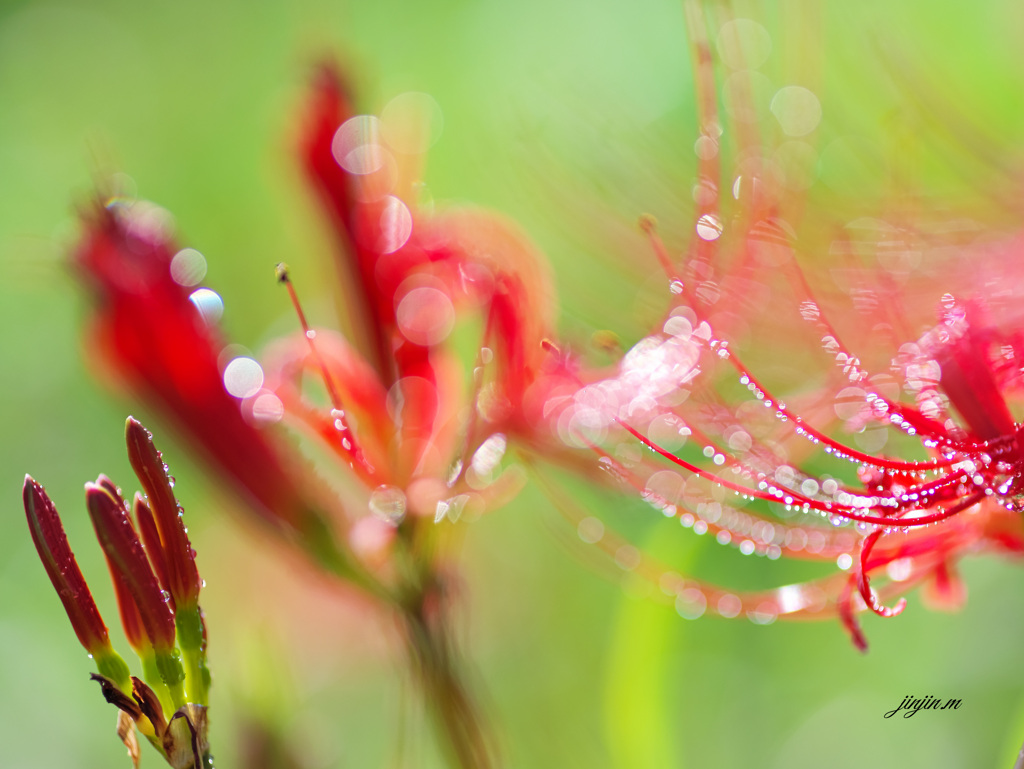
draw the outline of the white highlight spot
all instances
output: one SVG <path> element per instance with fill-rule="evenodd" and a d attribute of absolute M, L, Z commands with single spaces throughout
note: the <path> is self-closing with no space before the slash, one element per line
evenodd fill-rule
<path fill-rule="evenodd" d="M 451 333 L 455 320 L 455 310 L 452 301 L 444 291 L 429 285 L 411 289 L 401 298 L 396 311 L 396 319 L 400 331 L 408 340 L 416 344 L 427 346 L 439 344 Z"/>
<path fill-rule="evenodd" d="M 805 136 L 815 130 L 822 118 L 822 110 L 820 102 L 815 94 L 806 88 L 799 86 L 787 86 L 778 90 L 772 99 L 770 109 L 778 121 L 782 129 L 787 135 L 795 137 Z"/>
<path fill-rule="evenodd" d="M 603 538 L 605 529 L 603 522 L 594 517 L 588 517 L 581 520 L 577 527 L 577 532 L 580 539 L 587 544 L 594 544 Z"/>
<path fill-rule="evenodd" d="M 193 303 L 200 313 L 204 321 L 208 325 L 214 324 L 222 317 L 224 308 L 223 301 L 219 295 L 211 289 L 205 288 L 200 288 L 190 294 L 189 300 Z"/>
<path fill-rule="evenodd" d="M 173 280 L 180 285 L 187 287 L 198 285 L 206 275 L 207 265 L 205 258 L 199 251 L 191 248 L 185 248 L 178 252 L 172 259 L 170 265 L 170 273 Z"/>
<path fill-rule="evenodd" d="M 423 153 L 440 138 L 443 124 L 443 116 L 439 104 L 428 94 L 420 92 L 406 92 L 394 97 L 381 112 L 381 129 L 388 146 L 396 152 L 411 155 Z"/>
<path fill-rule="evenodd" d="M 238 398 L 248 398 L 259 392 L 263 385 L 264 375 L 262 368 L 256 360 L 248 357 L 238 357 L 229 362 L 223 373 L 223 379 L 226 390 L 232 395 Z"/>
<path fill-rule="evenodd" d="M 339 127 L 332 140 L 331 150 L 336 162 L 349 173 L 363 175 L 380 170 L 384 164 L 384 151 L 380 144 L 380 121 L 376 117 L 368 115 L 359 115 L 351 118 Z"/>
<path fill-rule="evenodd" d="M 382 253 L 387 254 L 393 253 L 403 247 L 411 236 L 413 225 L 413 219 L 410 211 L 403 201 L 392 195 L 388 195 L 385 200 L 385 205 L 380 217 L 381 238 L 380 249 Z"/>
<path fill-rule="evenodd" d="M 688 588 L 681 591 L 677 597 L 675 607 L 680 616 L 686 619 L 696 619 L 703 615 L 707 607 L 707 600 L 704 594 L 699 590 L 695 588 Z"/>
<path fill-rule="evenodd" d="M 256 397 L 252 404 L 252 415 L 259 423 L 272 423 L 280 421 L 283 417 L 285 409 L 281 400 L 273 392 L 264 392 Z"/>
<path fill-rule="evenodd" d="M 736 595 L 730 594 L 726 594 L 720 597 L 717 606 L 718 612 L 722 617 L 729 618 L 733 618 L 737 616 L 742 609 L 742 602 Z"/>
<path fill-rule="evenodd" d="M 750 19 L 738 18 L 722 25 L 716 43 L 721 60 L 732 70 L 755 70 L 767 60 L 772 50 L 772 41 L 769 33 L 762 25 Z"/>
<path fill-rule="evenodd" d="M 715 214 L 705 214 L 698 219 L 696 226 L 697 235 L 702 239 L 706 241 L 712 241 L 716 240 L 721 236 L 723 229 L 721 221 Z"/>
<path fill-rule="evenodd" d="M 474 454 L 471 460 L 471 467 L 478 475 L 490 478 L 499 465 L 506 450 L 507 442 L 504 434 L 496 433 L 486 438 Z"/>

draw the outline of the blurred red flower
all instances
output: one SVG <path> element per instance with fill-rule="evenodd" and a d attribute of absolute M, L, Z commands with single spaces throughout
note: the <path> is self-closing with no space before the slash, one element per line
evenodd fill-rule
<path fill-rule="evenodd" d="M 718 49 L 732 54 L 725 101 L 732 123 L 717 111 L 717 61 L 698 4 L 687 4 L 695 70 L 700 134 L 695 145 L 698 165 L 690 239 L 676 255 L 661 241 L 652 218 L 640 220 L 665 275 L 669 307 L 656 330 L 630 348 L 613 371 L 579 369 L 576 391 L 551 411 L 551 426 L 566 442 L 595 452 L 615 483 L 640 494 L 665 515 L 746 555 L 820 561 L 837 565 L 838 573 L 820 580 L 757 592 L 741 592 L 683 575 L 650 559 L 583 511 L 572 512 L 581 539 L 600 547 L 623 567 L 648 579 L 688 618 L 710 613 L 768 623 L 780 618 L 839 617 L 860 649 L 867 648 L 855 614 L 867 609 L 885 617 L 899 614 L 907 602 L 885 603 L 923 582 L 926 601 L 942 609 L 958 606 L 967 594 L 955 571 L 961 556 L 981 552 L 1024 555 L 1024 444 L 1007 399 L 1020 394 L 1024 345 L 1017 295 L 1008 285 L 1020 243 L 996 234 L 963 243 L 963 233 L 898 212 L 874 212 L 864 200 L 855 218 L 834 223 L 832 210 L 815 202 L 787 152 L 816 153 L 803 138 L 814 131 L 823 114 L 816 94 L 802 86 L 784 86 L 771 103 L 778 127 L 759 125 L 742 39 L 730 39 L 757 23 L 723 24 Z M 939 305 L 938 325 L 919 310 L 926 301 Z M 931 260 L 918 269 L 923 250 Z"/>

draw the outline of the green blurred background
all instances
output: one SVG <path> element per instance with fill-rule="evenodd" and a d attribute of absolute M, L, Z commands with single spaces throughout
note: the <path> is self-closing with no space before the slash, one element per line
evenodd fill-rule
<path fill-rule="evenodd" d="M 450 0 L 417 3 L 296 0 L 50 3 L 3 0 L 0 4 L 0 420 L 0 486 L 7 501 L 0 522 L 0 765 L 15 767 L 128 766 L 90 669 L 30 544 L 17 494 L 26 470 L 45 484 L 64 514 L 68 535 L 112 629 L 117 623 L 106 575 L 82 505 L 81 484 L 103 471 L 130 487 L 121 434 L 124 416 L 148 412 L 98 385 L 79 346 L 86 304 L 64 262 L 75 206 L 89 198 L 94 174 L 123 170 L 146 198 L 174 212 L 181 241 L 207 255 L 209 284 L 224 296 L 227 335 L 255 351 L 295 322 L 272 278 L 273 263 L 287 258 L 296 275 L 327 276 L 328 240 L 289 150 L 305 74 L 321 54 L 338 54 L 350 67 L 368 112 L 408 89 L 430 92 L 444 111 L 443 133 L 429 156 L 426 180 L 434 200 L 491 206 L 518 220 L 551 259 L 561 298 L 560 325 L 566 338 L 584 340 L 597 328 L 612 328 L 631 344 L 660 309 L 643 299 L 653 265 L 632 225 L 640 212 L 656 213 L 669 235 L 684 231 L 693 172 L 694 114 L 682 7 L 668 0 L 630 2 Z M 865 618 L 871 653 L 858 656 L 837 623 L 755 625 L 712 618 L 689 622 L 592 572 L 552 535 L 561 522 L 532 485 L 515 504 L 471 525 L 463 555 L 465 635 L 511 767 L 1008 767 L 1024 735 L 1024 595 L 1018 566 L 994 561 L 966 563 L 969 605 L 955 615 L 929 614 L 914 595 L 904 616 L 888 621 Z M 167 447 L 204 575 L 215 684 L 212 739 L 220 768 L 244 767 L 238 745 L 253 723 L 277 722 L 313 767 L 433 766 L 437 761 L 420 714 L 402 707 L 409 693 L 388 619 L 326 585 L 241 522 L 218 487 L 174 445 Z M 1010 3 L 912 3 L 867 5 L 786 3 L 764 10 L 736 8 L 764 23 L 776 43 L 767 70 L 778 86 L 817 72 L 826 116 L 869 148 L 885 145 L 886 120 L 903 99 L 879 65 L 879 41 L 902 53 L 956 114 L 980 124 L 984 148 L 951 142 L 939 116 L 916 137 L 933 148 L 925 173 L 955 199 L 1005 180 L 974 151 L 1011 159 L 1024 144 L 1020 11 Z M 636 519 L 633 532 L 665 559 L 736 584 L 782 584 L 789 568 L 688 539 L 635 500 L 600 500 L 573 486 L 583 504 Z M 909 694 L 963 699 L 960 710 L 882 719 Z M 857 167 L 823 192 L 850 206 L 871 184 L 869 171 Z M 318 297 L 311 277 L 305 291 L 312 317 L 330 321 L 330 293 Z M 159 764 L 144 747 L 144 766 Z"/>

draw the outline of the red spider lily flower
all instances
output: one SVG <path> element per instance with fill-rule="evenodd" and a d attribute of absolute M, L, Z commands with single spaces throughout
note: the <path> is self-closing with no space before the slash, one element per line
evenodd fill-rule
<path fill-rule="evenodd" d="M 392 525 L 409 509 L 421 515 L 455 517 L 468 500 L 477 510 L 506 498 L 518 482 L 514 472 L 491 484 L 509 434 L 531 441 L 539 438 L 521 406 L 547 358 L 540 344 L 548 330 L 550 288 L 540 258 L 516 228 L 494 216 L 465 210 L 428 216 L 408 201 L 416 153 L 389 146 L 376 117 L 353 115 L 339 77 L 327 66 L 319 70 L 301 144 L 305 165 L 326 207 L 338 244 L 347 305 L 354 316 L 355 345 L 309 328 L 283 267 L 279 277 L 290 287 L 305 335 L 270 346 L 262 369 L 263 387 L 233 396 L 224 385 L 230 371 L 217 362 L 223 346 L 193 289 L 176 282 L 174 263 L 178 251 L 148 205 L 115 202 L 85 219 L 87 234 L 75 257 L 99 297 L 94 336 L 100 350 L 138 395 L 153 403 L 243 494 L 264 517 L 280 525 L 321 558 L 333 559 L 347 579 L 381 596 L 382 588 L 353 562 L 350 549 L 391 540 L 387 529 L 325 497 L 309 470 L 290 458 L 275 438 L 273 423 L 283 417 L 321 437 L 369 492 L 368 509 Z M 472 377 L 463 377 L 447 342 L 457 324 L 481 325 L 479 354 Z M 313 407 L 304 396 L 306 375 L 312 373 L 326 387 L 330 408 Z"/>
<path fill-rule="evenodd" d="M 837 324 L 796 258 L 806 252 L 787 216 L 806 205 L 782 184 L 783 173 L 752 125 L 723 125 L 716 109 L 714 59 L 698 4 L 689 4 L 701 132 L 692 240 L 677 258 L 660 239 L 650 218 L 640 221 L 667 279 L 671 304 L 659 328 L 628 350 L 614 372 L 589 371 L 574 363 L 575 390 L 547 402 L 548 421 L 567 443 L 592 450 L 614 483 L 639 494 L 663 514 L 744 554 L 836 563 L 841 573 L 809 583 L 747 593 L 679 574 L 643 554 L 562 499 L 582 537 L 659 587 L 686 618 L 710 613 L 767 623 L 777 619 L 838 616 L 860 650 L 867 644 L 855 615 L 865 609 L 887 618 L 905 610 L 904 593 L 922 583 L 927 603 L 954 609 L 967 595 L 955 569 L 960 557 L 978 552 L 1024 555 L 1022 424 L 1014 420 L 1007 398 L 1020 388 L 1021 330 L 1013 299 L 984 289 L 967 293 L 968 301 L 942 294 L 940 320 L 919 338 L 900 336 L 899 329 L 912 329 L 911 308 L 892 287 L 902 267 L 887 269 L 884 248 L 898 248 L 899 228 L 871 219 L 880 237 L 855 246 L 877 254 L 879 268 L 835 269 L 846 283 L 847 305 L 885 338 L 873 338 L 866 351 L 846 343 L 850 324 Z M 819 392 L 808 392 L 808 364 L 800 350 L 778 352 L 804 332 L 785 325 L 787 317 L 810 328 L 832 372 Z M 892 431 L 915 459 L 897 459 L 877 451 Z M 731 165 L 719 136 L 731 128 L 739 148 Z M 781 361 L 799 370 L 788 386 L 775 384 Z M 854 252 L 848 233 L 833 240 L 832 253 Z M 801 104 L 821 107 L 808 88 L 793 87 Z M 839 438 L 833 423 L 837 415 L 854 438 Z M 734 86 L 750 74 L 743 67 L 729 79 Z M 743 106 L 743 87 L 730 95 Z M 731 186 L 732 200 L 716 192 Z M 877 352 L 892 344 L 889 360 Z M 912 403 L 900 399 L 900 391 L 914 395 Z M 869 225 L 854 221 L 845 232 Z"/>
<path fill-rule="evenodd" d="M 250 500 L 254 508 L 270 520 L 301 521 L 303 501 L 283 467 L 283 462 L 261 432 L 243 419 L 237 400 L 225 389 L 218 358 L 223 346 L 215 329 L 205 320 L 194 291 L 175 280 L 170 269 L 177 250 L 152 206 L 115 201 L 106 207 L 94 209 L 84 216 L 85 236 L 74 258 L 96 292 L 97 304 L 92 337 L 101 355 L 130 386 L 172 419 Z"/>
<path fill-rule="evenodd" d="M 360 571 L 345 547 L 336 548 L 326 512 L 336 506 L 319 491 L 315 478 L 288 458 L 268 435 L 242 413 L 239 404 L 243 399 L 227 391 L 218 358 L 224 347 L 209 317 L 200 308 L 204 298 L 174 278 L 173 263 L 177 250 L 151 205 L 115 201 L 84 216 L 85 236 L 76 253 L 76 262 L 88 278 L 98 297 L 91 338 L 100 355 L 132 389 L 165 415 L 247 502 L 261 519 L 296 540 L 327 568 L 343 573 L 350 581 L 373 592 L 375 587 Z M 171 571 L 171 584 L 186 600 L 194 589 Z M 171 530 L 163 531 L 158 510 L 156 521 L 173 549 L 180 547 Z M 166 507 L 165 495 L 154 490 L 162 506 Z M 258 397 L 249 399 L 250 415 L 254 402 L 260 404 Z M 243 364 L 256 365 L 251 359 L 241 359 Z"/>
<path fill-rule="evenodd" d="M 300 142 L 303 163 L 325 206 L 336 243 L 346 306 L 351 315 L 352 340 L 309 326 L 285 265 L 277 269 L 296 309 L 302 334 L 270 344 L 260 369 L 261 383 L 243 391 L 230 387 L 232 362 L 223 369 L 218 360 L 224 347 L 193 286 L 177 274 L 180 252 L 147 204 L 117 201 L 88 215 L 76 262 L 89 279 L 98 299 L 93 333 L 99 350 L 138 395 L 153 404 L 261 516 L 304 546 L 323 567 L 399 610 L 420 672 L 463 765 L 485 766 L 491 763 L 462 684 L 454 678 L 439 549 L 420 547 L 435 527 L 457 520 L 465 508 L 477 513 L 499 505 L 519 489 L 523 473 L 501 465 L 509 441 L 553 447 L 527 405 L 548 380 L 543 374 L 551 356 L 541 346 L 550 326 L 550 289 L 542 259 L 513 224 L 477 211 L 424 212 L 411 200 L 421 146 L 398 139 L 381 118 L 355 114 L 335 70 L 322 66 L 317 75 Z M 141 542 L 160 556 L 150 558 L 155 574 L 171 595 L 179 639 L 199 626 L 181 624 L 195 605 L 196 575 L 160 460 L 140 427 L 129 424 L 129 454 L 147 494 L 146 505 L 135 504 Z M 276 433 L 281 420 L 325 443 L 353 493 L 343 500 L 327 498 L 310 469 L 293 460 Z M 451 338 L 457 327 L 480 339 L 467 375 Z M 309 396 L 311 387 L 327 391 L 326 409 Z M 97 489 L 96 504 L 112 505 Z"/>
<path fill-rule="evenodd" d="M 210 678 L 206 663 L 206 632 L 198 602 L 199 580 L 192 551 L 180 519 L 179 508 L 168 487 L 166 471 L 146 429 L 129 417 L 127 431 L 129 452 L 144 486 L 166 496 L 160 502 L 173 510 L 168 532 L 177 532 L 179 551 L 169 548 L 145 513 L 136 516 L 147 533 L 147 547 L 140 541 L 120 489 L 103 474 L 95 482 L 86 484 L 86 504 L 112 576 L 126 637 L 142 662 L 145 682 L 129 674 L 128 666 L 111 647 L 107 631 L 69 547 L 56 508 L 38 483 L 27 476 L 24 489 L 25 508 L 35 545 L 81 642 L 93 657 L 100 673 L 92 677 L 100 683 L 105 698 L 121 711 L 117 730 L 137 766 L 140 758 L 134 729 L 141 731 L 175 769 L 198 769 L 211 765 L 206 732 L 206 704 Z M 195 575 L 172 603 L 167 573 Z M 137 498 L 136 511 L 149 509 L 145 502 Z"/>
<path fill-rule="evenodd" d="M 339 74 L 328 66 L 318 72 L 301 147 L 308 175 L 323 200 L 338 247 L 342 276 L 356 275 L 345 295 L 351 307 L 363 309 L 357 327 L 367 330 L 372 341 L 362 349 L 386 389 L 407 375 L 432 379 L 430 356 L 448 336 L 452 311 L 462 306 L 477 308 L 484 322 L 483 345 L 494 358 L 492 408 L 501 408 L 503 419 L 513 412 L 545 359 L 540 344 L 550 329 L 549 297 L 552 293 L 539 255 L 515 229 L 495 216 L 464 210 L 427 217 L 404 199 L 412 188 L 419 162 L 406 144 L 395 148 L 388 140 L 390 126 L 374 116 L 354 114 Z"/>
<path fill-rule="evenodd" d="M 855 615 L 866 608 L 885 618 L 899 614 L 907 604 L 903 598 L 890 607 L 887 601 L 924 582 L 926 602 L 941 608 L 955 608 L 967 595 L 956 574 L 956 562 L 965 554 L 986 551 L 1019 556 L 1024 554 L 1021 424 L 1014 421 L 1004 394 L 1019 385 L 1019 338 L 986 322 L 982 303 L 959 304 L 949 296 L 943 303 L 943 321 L 915 343 L 903 346 L 889 369 L 901 376 L 870 373 L 817 307 L 811 318 L 824 335 L 826 351 L 839 365 L 844 383 L 824 397 L 853 429 L 890 429 L 919 440 L 927 458 L 907 461 L 873 453 L 834 437 L 818 399 L 800 395 L 785 402 L 743 361 L 730 341 L 717 336 L 699 301 L 678 300 L 658 331 L 628 350 L 613 376 L 581 373 L 578 391 L 550 411 L 554 426 L 568 442 L 594 450 L 615 482 L 635 491 L 666 516 L 748 554 L 834 562 L 848 574 L 748 595 L 683 576 L 634 552 L 628 565 L 674 598 L 683 617 L 710 613 L 731 617 L 743 614 L 760 624 L 782 618 L 839 616 L 859 649 L 867 646 Z M 573 512 L 581 537 L 619 558 L 627 543 Z M 728 370 L 747 396 L 726 399 Z M 919 395 L 914 405 L 895 398 L 900 389 Z M 642 456 L 628 450 L 630 440 L 651 451 Z M 834 465 L 828 476 L 818 469 L 828 459 Z M 855 477 L 841 468 L 846 462 L 856 466 Z"/>
<path fill-rule="evenodd" d="M 278 278 L 290 292 L 304 335 L 270 345 L 264 358 L 267 388 L 283 403 L 285 417 L 319 437 L 366 489 L 370 517 L 361 517 L 352 533 L 353 546 L 368 558 L 381 563 L 407 513 L 432 525 L 446 518 L 456 520 L 467 505 L 476 512 L 503 502 L 521 482 L 518 472 L 498 472 L 509 439 L 532 441 L 540 439 L 524 408 L 527 390 L 537 381 L 547 355 L 540 346 L 548 327 L 547 297 L 551 294 L 540 258 L 514 227 L 492 215 L 467 210 L 435 214 L 420 211 L 408 198 L 417 160 L 407 147 L 393 147 L 382 119 L 352 113 L 349 99 L 334 69 L 320 68 L 300 144 L 307 172 L 325 204 L 337 245 L 347 305 L 356 331 L 354 345 L 336 334 L 310 329 L 285 266 L 279 266 Z M 472 378 L 463 375 L 448 340 L 457 324 L 479 326 L 480 344 Z M 322 382 L 331 408 L 314 405 L 304 395 L 309 374 Z"/>

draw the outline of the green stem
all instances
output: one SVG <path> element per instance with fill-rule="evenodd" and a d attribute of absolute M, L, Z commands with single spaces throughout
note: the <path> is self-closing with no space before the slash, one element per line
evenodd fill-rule
<path fill-rule="evenodd" d="M 496 769 L 500 765 L 493 742 L 487 732 L 483 717 L 465 682 L 444 609 L 439 607 L 429 610 L 426 605 L 430 600 L 430 596 L 422 596 L 415 603 L 404 610 L 402 616 L 407 644 L 418 680 L 422 688 L 426 710 L 442 741 L 442 747 L 452 765 L 464 769 Z"/>

